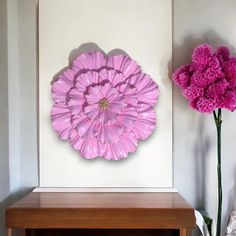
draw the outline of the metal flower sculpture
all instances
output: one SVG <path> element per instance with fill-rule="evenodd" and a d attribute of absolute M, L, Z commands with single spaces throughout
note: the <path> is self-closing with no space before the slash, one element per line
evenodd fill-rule
<path fill-rule="evenodd" d="M 107 57 L 99 51 L 83 53 L 73 61 L 72 66 L 59 75 L 57 79 L 52 85 L 52 96 L 54 103 L 51 113 L 52 126 L 62 140 L 68 140 L 73 148 L 80 152 L 81 156 L 87 159 L 93 159 L 97 157 L 103 157 L 109 160 L 118 160 L 126 158 L 128 154 L 135 152 L 139 140 L 144 140 L 148 138 L 155 128 L 156 122 L 155 112 L 153 108 L 157 101 L 159 93 L 158 85 L 146 74 L 142 72 L 140 66 L 128 56 L 120 55 L 116 55 Z"/>

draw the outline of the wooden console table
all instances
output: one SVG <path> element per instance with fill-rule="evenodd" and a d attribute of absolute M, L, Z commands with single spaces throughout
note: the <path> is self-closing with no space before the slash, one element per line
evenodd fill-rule
<path fill-rule="evenodd" d="M 139 235 L 137 236 L 175 235 L 186 236 L 190 234 L 195 225 L 194 209 L 177 193 L 45 193 L 32 192 L 24 197 L 8 208 L 6 210 L 6 225 L 8 229 L 8 236 L 12 236 L 13 229 L 17 228 L 26 229 L 26 235 L 52 235 L 50 236 L 61 235 L 98 236 L 130 236 Z"/>

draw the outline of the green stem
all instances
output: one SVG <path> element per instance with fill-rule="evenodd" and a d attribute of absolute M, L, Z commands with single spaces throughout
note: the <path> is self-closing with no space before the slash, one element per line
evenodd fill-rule
<path fill-rule="evenodd" d="M 221 109 L 218 109 L 218 111 L 217 115 L 215 111 L 213 112 L 214 118 L 215 123 L 217 131 L 217 155 L 218 159 L 217 166 L 218 187 L 218 206 L 217 219 L 217 223 L 216 236 L 220 236 L 221 234 L 221 225 L 222 207 L 222 185 L 221 166 L 221 132 L 222 116 Z"/>

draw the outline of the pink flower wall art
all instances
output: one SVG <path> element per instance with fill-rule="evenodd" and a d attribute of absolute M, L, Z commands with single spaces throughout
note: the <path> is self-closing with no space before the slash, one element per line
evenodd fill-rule
<path fill-rule="evenodd" d="M 97 157 L 102 157 L 108 160 L 118 160 L 127 158 L 128 154 L 136 151 L 139 140 L 145 140 L 151 135 L 155 128 L 156 122 L 155 112 L 153 108 L 157 101 L 159 93 L 158 85 L 146 74 L 142 72 L 140 66 L 128 56 L 120 55 L 106 56 L 101 52 L 95 51 L 82 54 L 73 61 L 71 66 L 58 76 L 56 81 L 52 85 L 52 96 L 54 103 L 51 113 L 52 126 L 61 140 L 69 140 L 70 145 L 79 152 L 81 156 L 87 159 L 94 159 Z"/>

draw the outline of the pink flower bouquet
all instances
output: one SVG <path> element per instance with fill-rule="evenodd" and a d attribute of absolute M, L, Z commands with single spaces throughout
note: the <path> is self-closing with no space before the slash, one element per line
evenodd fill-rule
<path fill-rule="evenodd" d="M 221 168 L 221 135 L 222 113 L 221 109 L 224 108 L 233 111 L 236 109 L 236 57 L 231 57 L 228 47 L 219 47 L 214 53 L 212 47 L 208 44 L 202 44 L 195 48 L 192 57 L 192 64 L 184 65 L 178 68 L 173 75 L 173 80 L 178 87 L 180 88 L 183 95 L 187 100 L 190 106 L 197 111 L 204 113 L 213 113 L 215 123 L 217 130 L 217 149 L 218 163 L 217 167 L 218 179 L 218 206 L 217 223 L 216 236 L 220 236 L 221 232 L 222 197 Z"/>
<path fill-rule="evenodd" d="M 219 108 L 225 108 L 231 111 L 234 111 L 236 107 L 236 57 L 230 57 L 228 48 L 224 47 L 219 47 L 214 54 L 211 46 L 206 43 L 195 48 L 192 57 L 192 63 L 188 65 L 180 66 L 173 75 L 174 82 L 179 86 L 184 97 L 187 99 L 190 106 L 200 112 L 210 113 Z"/>

